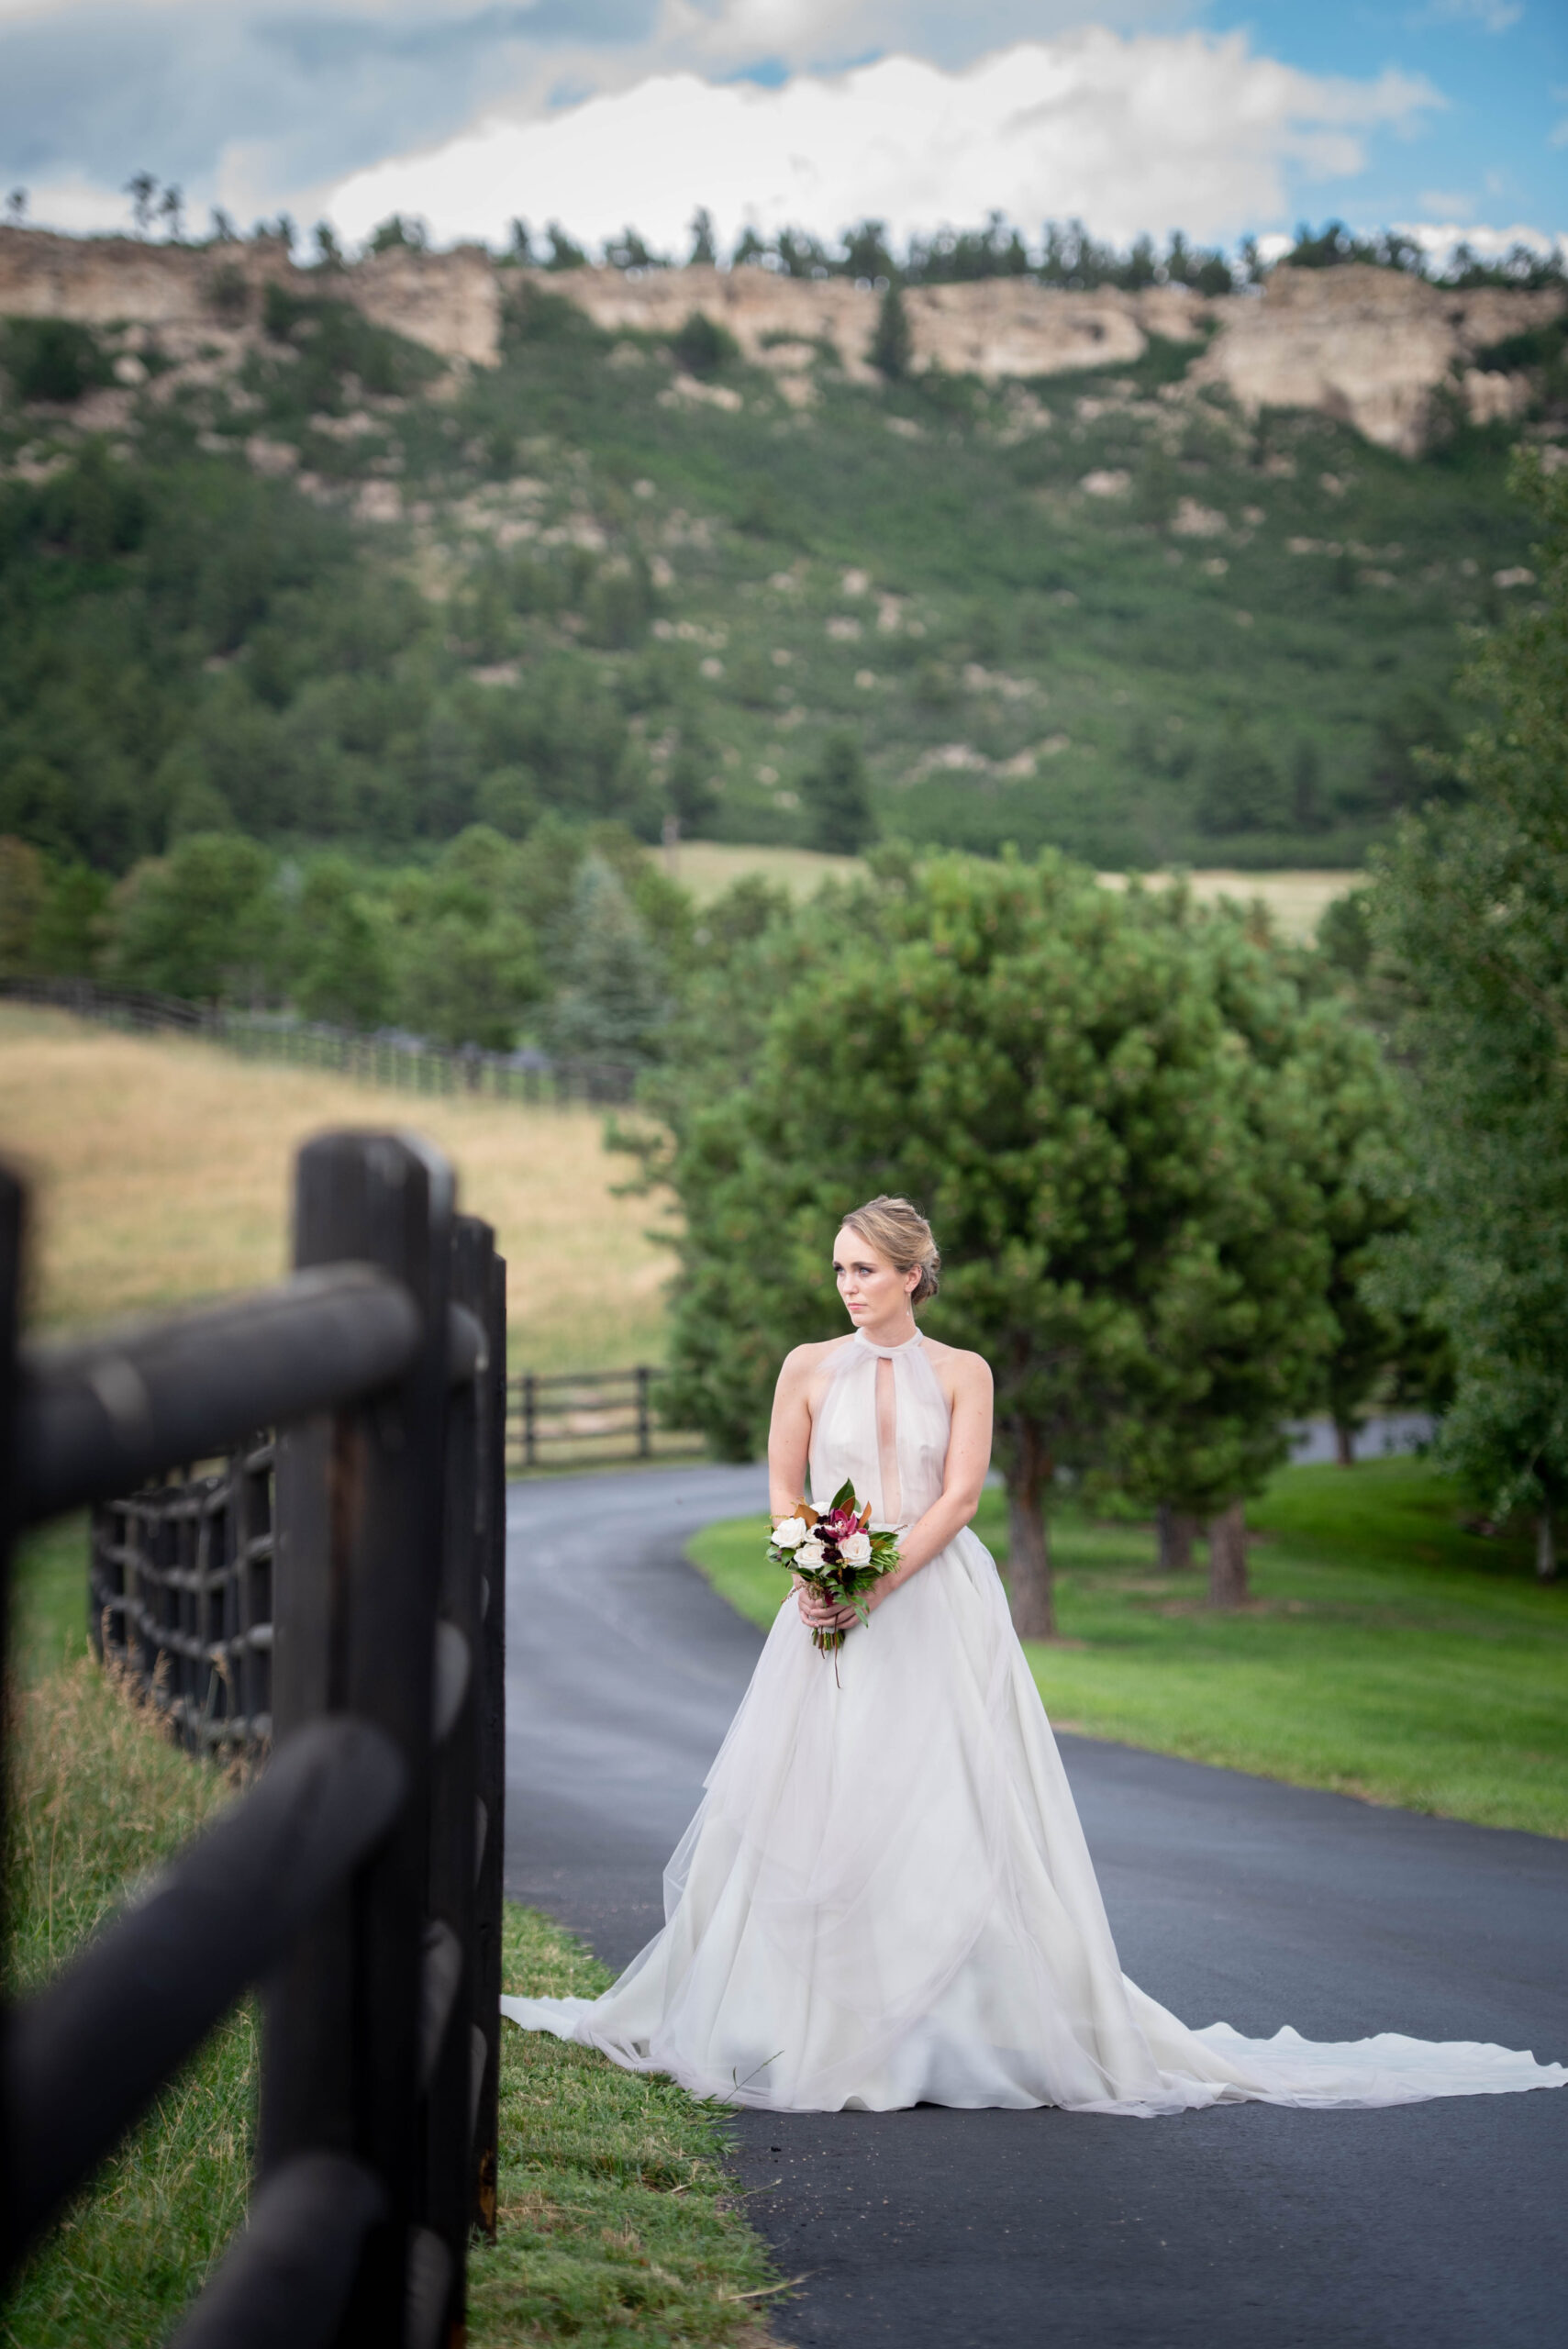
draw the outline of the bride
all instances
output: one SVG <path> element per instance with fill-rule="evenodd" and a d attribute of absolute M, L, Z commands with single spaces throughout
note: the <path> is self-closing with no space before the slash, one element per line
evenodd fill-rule
<path fill-rule="evenodd" d="M 1568 2084 L 1568 2069 L 1491 2044 L 1424 2043 L 1389 2032 L 1356 2043 L 1309 2043 L 1286 2026 L 1270 2041 L 1246 2040 L 1221 2021 L 1192 2031 L 1123 1976 L 1065 1774 L 990 1555 L 970 1528 L 990 1461 L 992 1378 L 982 1358 L 925 1338 L 913 1308 L 936 1292 L 940 1261 L 929 1226 L 906 1199 L 882 1197 L 846 1219 L 834 1248 L 834 1275 L 854 1333 L 794 1350 L 779 1376 L 769 1447 L 772 1511 L 786 1516 L 809 1485 L 820 1509 L 847 1476 L 879 1523 L 901 1528 L 899 1564 L 871 1590 L 866 1628 L 801 1586 L 785 1599 L 665 1879 L 666 1925 L 600 1998 L 503 1998 L 511 2020 L 599 2048 L 625 2068 L 669 2073 L 695 2094 L 775 2110 L 1041 2106 L 1145 2117 L 1246 2099 L 1296 2106 L 1368 2106 Z M 812 1645 L 811 1629 L 848 1627 L 836 1666 Z"/>

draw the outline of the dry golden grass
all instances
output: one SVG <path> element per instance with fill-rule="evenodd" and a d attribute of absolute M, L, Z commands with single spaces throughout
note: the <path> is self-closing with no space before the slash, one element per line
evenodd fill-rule
<path fill-rule="evenodd" d="M 204 1043 L 121 1035 L 52 1013 L 0 1009 L 0 1148 L 33 1184 L 31 1323 L 41 1330 L 66 1330 L 264 1283 L 286 1269 L 292 1156 L 303 1140 L 328 1129 L 418 1127 L 458 1169 L 460 1205 L 494 1223 L 507 1265 L 513 1364 L 545 1370 L 618 1366 L 662 1359 L 668 1255 L 647 1236 L 662 1214 L 656 1201 L 612 1196 L 632 1163 L 606 1151 L 598 1111 L 407 1097 L 319 1073 L 243 1063 Z"/>
<path fill-rule="evenodd" d="M 694 841 L 664 854 L 664 866 L 704 906 L 741 875 L 754 874 L 787 889 L 798 902 L 809 897 L 826 878 L 852 878 L 867 870 L 859 859 L 782 847 L 748 847 Z M 1224 896 L 1244 904 L 1258 896 L 1268 906 L 1284 937 L 1301 942 L 1309 941 L 1328 904 L 1366 878 L 1354 870 L 1291 870 L 1254 873 L 1226 869 L 1204 869 L 1187 874 L 1194 895 L 1205 904 Z M 1125 874 L 1103 872 L 1098 877 L 1107 887 L 1125 888 Z M 1166 874 L 1144 876 L 1151 886 L 1167 885 Z"/>
<path fill-rule="evenodd" d="M 1297 943 L 1309 943 L 1329 904 L 1366 880 L 1363 871 L 1326 869 L 1251 873 L 1228 869 L 1199 869 L 1185 875 L 1195 899 L 1207 905 L 1224 897 L 1245 906 L 1256 897 L 1267 906 L 1282 936 Z M 1098 877 L 1105 885 L 1120 888 L 1127 885 L 1124 874 L 1101 873 Z M 1169 875 L 1144 875 L 1147 886 L 1167 886 Z"/>
<path fill-rule="evenodd" d="M 708 903 L 740 878 L 752 874 L 786 889 L 797 902 L 809 898 L 826 879 L 863 876 L 867 867 L 857 858 L 784 846 L 752 847 L 694 840 L 660 853 L 660 863 L 701 906 Z"/>

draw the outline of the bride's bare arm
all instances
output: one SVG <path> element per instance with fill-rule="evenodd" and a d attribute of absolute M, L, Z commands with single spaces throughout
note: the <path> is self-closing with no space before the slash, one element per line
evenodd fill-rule
<path fill-rule="evenodd" d="M 775 1389 L 768 1447 L 771 1512 L 775 1519 L 789 1512 L 806 1493 L 811 1428 L 809 1393 L 819 1346 L 806 1345 L 794 1349 L 782 1365 Z"/>
<path fill-rule="evenodd" d="M 873 1586 L 868 1599 L 873 1609 L 936 1556 L 975 1515 L 990 1462 L 993 1425 L 993 1381 L 988 1364 L 978 1354 L 955 1355 L 951 1421 L 942 1494 L 903 1536 L 897 1567 Z"/>

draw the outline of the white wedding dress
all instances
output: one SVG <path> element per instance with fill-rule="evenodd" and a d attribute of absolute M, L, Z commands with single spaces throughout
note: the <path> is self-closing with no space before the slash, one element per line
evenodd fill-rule
<path fill-rule="evenodd" d="M 1040 2107 L 1146 2117 L 1247 2099 L 1302 2107 L 1363 2106 L 1568 2085 L 1568 2069 L 1491 2044 L 1425 2043 L 1391 2033 L 1351 2043 L 1309 2043 L 1287 2027 L 1270 2041 L 1246 2040 L 1223 2022 L 1190 2030 L 1123 1976 L 1066 1776 L 988 1551 L 966 1529 L 847 1639 L 837 1664 L 815 1650 L 789 1592 L 707 1780 L 706 1797 L 666 1870 L 664 1928 L 599 1998 L 503 1998 L 510 2020 L 598 2048 L 623 2067 L 670 2074 L 694 2094 L 773 2110 Z M 813 1497 L 823 1508 L 846 1476 L 880 1522 L 912 1524 L 940 1494 L 949 1429 L 949 1407 L 920 1339 L 883 1350 L 857 1333 L 836 1358 L 810 1447 Z"/>

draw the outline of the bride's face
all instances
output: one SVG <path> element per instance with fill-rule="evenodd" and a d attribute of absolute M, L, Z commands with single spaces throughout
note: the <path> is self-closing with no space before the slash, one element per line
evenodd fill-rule
<path fill-rule="evenodd" d="M 839 1293 L 855 1327 L 872 1328 L 904 1321 L 911 1314 L 910 1297 L 919 1279 L 918 1270 L 900 1271 L 853 1230 L 846 1228 L 840 1230 L 834 1247 L 834 1272 Z"/>

